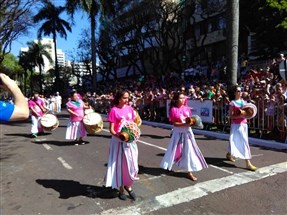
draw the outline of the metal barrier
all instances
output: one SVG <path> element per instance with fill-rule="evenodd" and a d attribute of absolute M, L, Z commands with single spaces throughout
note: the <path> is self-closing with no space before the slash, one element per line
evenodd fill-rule
<path fill-rule="evenodd" d="M 287 108 L 285 102 L 283 95 L 277 102 L 269 100 L 265 100 L 260 98 L 251 100 L 256 105 L 257 109 L 257 115 L 252 119 L 248 120 L 249 130 L 251 132 L 255 132 L 251 135 L 264 139 L 268 139 L 277 141 L 287 143 L 286 120 L 287 112 Z M 212 126 L 216 126 L 220 130 L 224 131 L 230 127 L 229 112 L 228 107 L 229 103 L 223 99 L 217 101 L 213 101 L 213 107 L 212 114 L 213 119 Z M 146 106 L 143 99 L 136 102 L 136 107 L 141 116 L 142 119 L 147 120 L 156 120 L 160 122 L 168 122 L 167 118 L 162 117 L 167 115 L 162 113 L 162 112 L 167 110 L 154 103 L 152 105 Z M 100 111 L 107 112 L 109 109 L 108 105 L 111 104 L 107 101 L 101 101 L 102 107 Z M 210 123 L 207 127 L 206 128 L 210 127 Z M 165 103 L 167 106 L 167 101 Z"/>

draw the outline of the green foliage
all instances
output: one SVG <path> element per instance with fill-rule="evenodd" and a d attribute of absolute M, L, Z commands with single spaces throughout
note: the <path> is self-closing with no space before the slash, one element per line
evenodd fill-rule
<path fill-rule="evenodd" d="M 5 55 L 3 62 L 1 64 L 1 70 L 3 71 L 10 76 L 12 76 L 12 77 L 17 73 L 24 70 L 22 68 L 18 63 L 17 59 L 14 55 L 10 54 L 6 54 L 8 55 Z"/>
<path fill-rule="evenodd" d="M 286 7 L 286 0 L 282 1 L 274 0 L 255 0 L 251 1 L 247 0 L 240 0 L 240 35 L 244 34 L 249 35 L 250 32 L 255 33 L 256 42 L 257 46 L 256 49 L 256 53 L 252 53 L 263 58 L 274 56 L 279 52 L 287 49 L 286 36 L 286 23 L 287 12 Z"/>
<path fill-rule="evenodd" d="M 281 23 L 277 24 L 275 27 L 279 28 L 280 27 L 287 29 L 287 15 L 286 17 L 287 11 L 287 0 L 266 0 L 266 3 L 269 7 L 274 9 L 275 11 L 276 9 L 278 14 L 283 15 L 282 18 Z"/>

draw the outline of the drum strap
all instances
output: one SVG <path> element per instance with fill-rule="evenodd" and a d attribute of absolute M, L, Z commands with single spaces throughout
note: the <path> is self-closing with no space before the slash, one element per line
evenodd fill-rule
<path fill-rule="evenodd" d="M 40 105 L 36 102 L 34 101 L 35 104 L 44 112 L 46 112 L 46 108 L 45 110 L 42 105 Z"/>

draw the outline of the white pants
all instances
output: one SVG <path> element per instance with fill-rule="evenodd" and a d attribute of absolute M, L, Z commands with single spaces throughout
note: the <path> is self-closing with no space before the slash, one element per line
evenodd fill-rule
<path fill-rule="evenodd" d="M 31 133 L 34 134 L 38 134 L 38 132 L 43 132 L 43 127 L 41 126 L 40 119 L 42 118 L 34 116 L 32 114 L 31 118 L 32 122 Z"/>
<path fill-rule="evenodd" d="M 57 112 L 61 112 L 61 103 L 58 103 L 57 101 L 56 106 L 56 110 Z"/>

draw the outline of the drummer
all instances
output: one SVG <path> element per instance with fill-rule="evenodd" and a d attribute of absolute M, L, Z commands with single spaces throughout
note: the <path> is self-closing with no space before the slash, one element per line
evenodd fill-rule
<path fill-rule="evenodd" d="M 228 152 L 226 156 L 227 160 L 234 162 L 236 162 L 235 161 L 234 157 L 242 159 L 245 159 L 246 163 L 246 169 L 253 171 L 254 171 L 258 168 L 257 167 L 252 165 L 250 160 L 251 158 L 251 154 L 248 139 L 248 130 L 247 119 L 240 115 L 238 115 L 238 110 L 244 106 L 245 102 L 242 98 L 242 92 L 240 87 L 235 85 L 232 89 L 232 97 L 231 95 L 232 100 L 229 105 L 229 109 L 231 122 L 229 142 L 229 148 Z"/>
<path fill-rule="evenodd" d="M 32 98 L 28 101 L 28 105 L 31 111 L 31 118 L 32 122 L 31 131 L 31 137 L 34 138 L 38 136 L 39 134 L 43 134 L 44 132 L 43 128 L 41 125 L 40 120 L 41 118 L 47 110 L 48 109 L 45 105 L 44 101 L 43 100 L 39 98 L 39 94 L 38 92 L 34 92 L 34 94 Z"/>
<path fill-rule="evenodd" d="M 73 91 L 70 95 L 70 99 L 66 104 L 66 108 L 70 116 L 67 127 L 66 134 L 66 139 L 69 140 L 74 140 L 76 144 L 80 143 L 81 144 L 86 144 L 83 140 L 83 138 L 86 134 L 83 122 L 85 105 L 83 101 L 79 97 L 77 92 Z"/>

